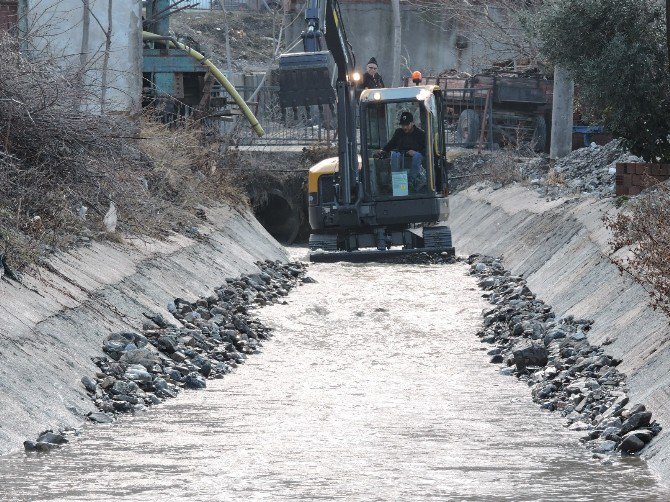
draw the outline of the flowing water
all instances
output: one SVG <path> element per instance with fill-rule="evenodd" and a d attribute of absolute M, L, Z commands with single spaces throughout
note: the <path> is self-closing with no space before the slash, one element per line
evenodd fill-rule
<path fill-rule="evenodd" d="M 70 444 L 48 455 L 28 456 L 22 453 L 0 458 L 0 500 L 135 501 L 340 500 L 355 501 L 500 500 L 669 500 L 668 494 L 639 458 L 619 459 L 606 466 L 578 443 L 581 433 L 568 431 L 559 415 L 541 411 L 531 400 L 529 389 L 512 377 L 499 375 L 497 365 L 491 365 L 476 334 L 485 304 L 473 280 L 461 264 L 443 266 L 323 264 L 311 266 L 310 275 L 318 281 L 293 290 L 286 304 L 261 309 L 260 316 L 277 330 L 264 349 L 224 379 L 209 382 L 207 390 L 187 392 L 143 414 L 124 417 L 110 426 L 86 426 Z"/>

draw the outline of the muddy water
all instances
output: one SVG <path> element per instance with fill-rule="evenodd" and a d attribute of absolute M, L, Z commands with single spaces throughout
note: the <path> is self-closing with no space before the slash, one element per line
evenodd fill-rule
<path fill-rule="evenodd" d="M 111 426 L 86 427 L 70 445 L 47 456 L 29 457 L 21 454 L 0 458 L 0 500 L 134 501 L 283 500 L 421 501 L 436 500 L 668 500 L 668 496 L 639 459 L 616 460 L 605 466 L 578 444 L 579 433 L 566 430 L 558 416 L 540 411 L 530 400 L 528 388 L 512 378 L 499 375 L 495 366 L 489 364 L 476 335 L 484 302 L 464 266 L 370 265 L 315 264 L 309 274 L 319 282 L 298 288 L 289 296 L 289 305 L 268 307 L 260 312 L 265 321 L 276 328 L 276 336 L 234 374 L 210 384 L 205 392 L 189 392 L 139 416 L 123 418 Z"/>

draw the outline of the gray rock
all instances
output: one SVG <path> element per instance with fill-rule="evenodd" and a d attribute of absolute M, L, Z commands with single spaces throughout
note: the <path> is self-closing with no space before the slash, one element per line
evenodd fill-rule
<path fill-rule="evenodd" d="M 126 352 L 120 357 L 119 361 L 128 364 L 139 364 L 143 366 L 147 369 L 151 369 L 155 364 L 159 364 L 160 360 L 157 354 L 148 348 L 138 348 L 138 349 Z"/>
<path fill-rule="evenodd" d="M 87 376 L 85 376 L 81 378 L 81 383 L 83 384 L 87 391 L 94 393 L 96 390 L 97 385 L 95 381 L 91 378 Z"/>
<path fill-rule="evenodd" d="M 58 446 L 54 444 L 49 443 L 30 441 L 28 440 L 23 442 L 24 450 L 27 452 L 40 452 L 42 453 L 47 452 Z"/>
<path fill-rule="evenodd" d="M 113 421 L 113 417 L 106 413 L 100 412 L 93 412 L 88 414 L 88 416 L 89 420 L 93 421 L 93 422 L 105 424 L 114 422 Z"/>
<path fill-rule="evenodd" d="M 171 335 L 163 335 L 157 340 L 156 345 L 159 350 L 168 354 L 172 354 L 178 350 L 178 343 L 176 337 Z"/>
<path fill-rule="evenodd" d="M 142 369 L 134 368 L 128 368 L 124 376 L 130 380 L 137 381 L 147 383 L 151 382 L 153 380 L 153 376 L 142 367 Z"/>
<path fill-rule="evenodd" d="M 114 384 L 111 389 L 112 394 L 118 395 L 121 394 L 130 395 L 139 390 L 139 388 L 136 383 L 132 382 L 128 382 L 117 380 Z"/>
<path fill-rule="evenodd" d="M 627 433 L 623 436 L 623 440 L 624 440 L 631 436 L 634 436 L 641 440 L 646 444 L 650 442 L 653 438 L 653 434 L 650 430 L 644 429 L 635 430 Z"/>
<path fill-rule="evenodd" d="M 497 364 L 502 363 L 504 360 L 503 356 L 500 354 L 496 354 L 492 356 L 490 360 L 490 363 Z"/>
<path fill-rule="evenodd" d="M 51 431 L 45 431 L 38 436 L 37 443 L 47 443 L 57 445 L 61 445 L 69 442 L 63 435 L 55 433 Z"/>
<path fill-rule="evenodd" d="M 627 433 L 639 428 L 649 425 L 652 416 L 651 412 L 642 411 L 644 412 L 639 412 L 632 415 L 622 424 L 621 431 L 622 436 L 627 434 Z"/>
<path fill-rule="evenodd" d="M 606 453 L 614 451 L 617 445 L 618 444 L 614 441 L 610 440 L 605 440 L 600 443 L 593 451 L 596 453 Z"/>
<path fill-rule="evenodd" d="M 187 388 L 196 389 L 202 389 L 206 388 L 206 382 L 204 378 L 200 374 L 196 372 L 190 372 L 184 379 L 184 384 Z"/>
<path fill-rule="evenodd" d="M 522 342 L 515 346 L 513 351 L 514 363 L 519 371 L 523 371 L 528 366 L 545 366 L 548 361 L 548 352 L 546 348 L 543 344 Z"/>
<path fill-rule="evenodd" d="M 638 452 L 644 448 L 645 443 L 635 435 L 631 435 L 623 439 L 620 446 L 620 450 L 625 453 L 632 454 Z"/>

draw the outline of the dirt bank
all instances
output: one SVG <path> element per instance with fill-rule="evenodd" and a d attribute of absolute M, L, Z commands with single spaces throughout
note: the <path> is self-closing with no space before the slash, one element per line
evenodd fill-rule
<path fill-rule="evenodd" d="M 513 273 L 526 278 L 528 286 L 540 299 L 553 306 L 557 316 L 569 315 L 594 321 L 588 336 L 590 342 L 597 345 L 605 344 L 608 355 L 624 360 L 618 369 L 627 375 L 631 401 L 645 403 L 660 423 L 670 423 L 670 409 L 667 389 L 670 382 L 670 331 L 667 318 L 649 307 L 647 292 L 628 278 L 621 276 L 607 256 L 609 235 L 602 223 L 603 216 L 616 210 L 611 199 L 599 200 L 588 197 L 547 200 L 528 188 L 516 185 L 500 190 L 471 188 L 454 196 L 451 201 L 451 225 L 458 254 L 481 253 L 495 256 L 502 255 L 505 267 Z M 670 479 L 670 436 L 666 429 L 644 453 L 651 464 L 666 480 Z"/>
<path fill-rule="evenodd" d="M 79 248 L 55 256 L 46 268 L 41 269 L 39 278 L 25 277 L 23 285 L 7 280 L 0 280 L 0 314 L 3 320 L 0 330 L 0 455 L 20 448 L 23 440 L 34 437 L 47 427 L 61 428 L 80 424 L 85 414 L 95 409 L 80 381 L 82 375 L 95 374 L 96 368 L 90 357 L 101 356 L 101 340 L 111 332 L 140 329 L 144 320 L 142 312 L 159 312 L 170 320 L 167 304 L 178 296 L 189 302 L 209 294 L 227 278 L 257 271 L 254 261 L 266 259 L 286 260 L 285 251 L 269 235 L 249 212 L 239 212 L 226 207 L 206 208 L 207 222 L 190 236 L 174 235 L 170 240 L 135 239 L 119 244 L 93 242 L 89 247 Z"/>

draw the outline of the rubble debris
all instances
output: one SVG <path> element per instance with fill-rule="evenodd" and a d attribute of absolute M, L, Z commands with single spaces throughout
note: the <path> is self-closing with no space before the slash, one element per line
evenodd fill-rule
<path fill-rule="evenodd" d="M 247 356 L 258 352 L 262 342 L 270 337 L 270 331 L 257 320 L 251 311 L 255 307 L 281 302 L 293 287 L 307 281 L 305 264 L 299 262 L 285 263 L 267 260 L 256 262 L 260 272 L 228 280 L 210 296 L 190 302 L 177 298 L 168 305 L 168 309 L 179 325 L 172 324 L 159 314 L 144 313 L 146 320 L 142 332 L 122 332 L 109 334 L 103 341 L 102 349 L 106 356 L 92 358 L 99 370 L 94 376 L 82 376 L 81 383 L 99 411 L 88 414 L 87 418 L 92 422 L 104 424 L 112 422 L 119 413 L 136 412 L 176 396 L 183 389 L 205 389 L 207 379 L 219 379 L 244 362 Z M 62 433 L 46 431 L 35 441 L 26 441 L 23 446 L 27 452 L 45 452 L 67 442 Z"/>
<path fill-rule="evenodd" d="M 501 373 L 515 376 L 529 385 L 534 400 L 545 410 L 558 412 L 566 418 L 569 429 L 585 432 L 582 441 L 597 455 L 608 455 L 616 452 L 625 455 L 638 454 L 661 430 L 661 426 L 652 419 L 652 415 L 641 403 L 630 406 L 625 377 L 617 368 L 621 361 L 606 354 L 603 348 L 589 344 L 587 334 L 594 321 L 567 316 L 557 319 L 551 307 L 540 300 L 530 291 L 524 279 L 505 270 L 500 259 L 473 254 L 468 259 L 471 274 L 479 277 L 479 283 L 492 307 L 484 311 L 484 329 L 478 333 L 482 342 L 496 345 L 489 353 L 492 363 L 505 365 Z"/>

